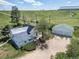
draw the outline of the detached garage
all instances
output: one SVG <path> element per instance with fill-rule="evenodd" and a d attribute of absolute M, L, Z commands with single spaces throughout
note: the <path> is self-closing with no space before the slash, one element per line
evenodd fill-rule
<path fill-rule="evenodd" d="M 61 24 L 54 26 L 52 29 L 52 33 L 55 35 L 67 37 L 70 37 L 71 38 L 73 34 L 74 30 L 74 28 L 73 27 L 66 24 Z"/>

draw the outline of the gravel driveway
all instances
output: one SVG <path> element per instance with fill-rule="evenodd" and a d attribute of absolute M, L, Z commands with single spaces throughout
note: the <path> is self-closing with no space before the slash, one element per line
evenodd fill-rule
<path fill-rule="evenodd" d="M 48 45 L 48 49 L 40 50 L 42 49 L 37 49 L 34 51 L 30 53 L 18 58 L 19 59 L 50 59 L 51 54 L 52 55 L 56 55 L 57 52 L 65 52 L 66 50 L 67 45 L 70 43 L 70 39 L 68 38 L 61 38 L 57 36 L 53 37 L 55 38 L 49 40 L 46 42 Z"/>

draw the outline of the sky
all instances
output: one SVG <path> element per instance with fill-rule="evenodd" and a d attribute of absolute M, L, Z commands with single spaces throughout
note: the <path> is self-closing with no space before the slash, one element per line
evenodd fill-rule
<path fill-rule="evenodd" d="M 58 9 L 63 6 L 79 6 L 79 0 L 0 0 L 0 10 L 11 10 L 12 5 L 13 6 L 17 6 L 20 10 L 54 10 Z"/>

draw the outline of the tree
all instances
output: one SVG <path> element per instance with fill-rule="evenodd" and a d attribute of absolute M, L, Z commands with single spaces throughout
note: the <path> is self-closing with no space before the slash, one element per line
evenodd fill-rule
<path fill-rule="evenodd" d="M 18 25 L 20 18 L 20 12 L 16 6 L 12 6 L 11 17 L 11 22 L 15 24 L 16 25 Z"/>
<path fill-rule="evenodd" d="M 0 41 L 3 42 L 4 42 L 10 38 L 10 27 L 11 26 L 7 25 L 1 30 L 1 34 L 2 36 Z"/>
<path fill-rule="evenodd" d="M 3 36 L 9 37 L 10 31 L 10 27 L 11 26 L 7 25 L 1 30 L 3 31 L 1 31 Z"/>
<path fill-rule="evenodd" d="M 45 19 L 41 20 L 40 20 L 38 24 L 36 26 L 38 30 L 38 31 L 43 33 L 47 31 L 48 29 L 48 24 L 47 20 L 43 20 Z"/>
<path fill-rule="evenodd" d="M 22 20 L 24 25 L 25 25 L 30 23 L 26 16 L 23 15 L 22 18 L 24 19 Z"/>
<path fill-rule="evenodd" d="M 68 47 L 67 53 L 65 53 L 69 56 L 67 57 L 71 57 L 75 59 L 78 57 L 79 57 L 79 40 L 77 39 L 72 39 L 71 43 Z"/>
<path fill-rule="evenodd" d="M 48 22 L 46 20 L 42 19 L 43 20 L 40 20 L 38 24 L 37 23 L 36 28 L 38 31 L 39 32 L 43 35 L 42 36 L 40 39 L 40 42 L 44 42 L 44 44 L 47 38 L 48 40 L 47 36 L 48 38 L 47 34 L 48 28 Z"/>

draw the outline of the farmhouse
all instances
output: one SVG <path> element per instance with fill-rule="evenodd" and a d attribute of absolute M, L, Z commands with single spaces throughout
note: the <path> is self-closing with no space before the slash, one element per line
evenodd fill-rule
<path fill-rule="evenodd" d="M 12 37 L 11 36 L 12 40 L 11 39 L 12 44 L 16 47 L 14 48 L 20 48 L 28 43 L 29 43 L 35 40 L 37 36 L 37 32 L 34 27 L 35 26 L 29 25 L 27 25 L 24 27 L 11 29 L 11 33 Z"/>
<path fill-rule="evenodd" d="M 74 28 L 66 24 L 61 24 L 54 26 L 52 29 L 52 33 L 59 36 L 62 36 L 71 38 L 73 34 L 74 30 Z"/>

